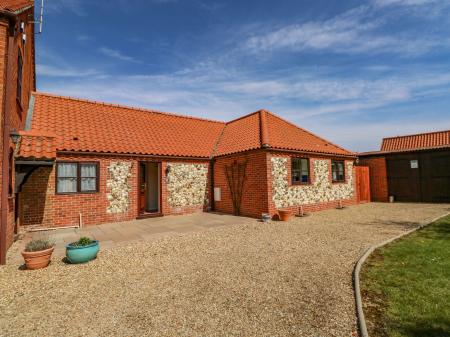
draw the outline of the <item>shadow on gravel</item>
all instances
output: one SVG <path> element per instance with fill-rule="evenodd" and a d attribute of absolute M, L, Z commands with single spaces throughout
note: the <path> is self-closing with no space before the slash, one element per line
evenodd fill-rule
<path fill-rule="evenodd" d="M 358 223 L 358 225 L 365 226 L 389 226 L 400 227 L 406 229 L 410 229 L 416 227 L 417 227 L 422 223 L 417 222 L 399 221 L 383 221 L 379 220 L 381 221 L 374 221 L 370 222 Z"/>

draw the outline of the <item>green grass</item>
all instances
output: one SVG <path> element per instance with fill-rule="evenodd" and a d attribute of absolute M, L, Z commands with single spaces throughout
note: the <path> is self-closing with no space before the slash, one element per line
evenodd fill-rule
<path fill-rule="evenodd" d="M 368 259 L 363 268 L 361 276 L 361 283 L 365 313 L 370 337 L 450 337 L 450 215 L 427 227 L 378 250 Z"/>

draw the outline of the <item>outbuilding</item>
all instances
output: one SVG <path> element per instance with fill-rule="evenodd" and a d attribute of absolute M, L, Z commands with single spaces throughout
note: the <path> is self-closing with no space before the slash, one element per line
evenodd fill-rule
<path fill-rule="evenodd" d="M 371 196 L 373 201 L 388 201 L 390 197 L 395 201 L 406 202 L 450 202 L 450 130 L 394 137 L 383 139 L 380 151 L 361 153 L 359 157 L 359 164 L 370 167 Z"/>

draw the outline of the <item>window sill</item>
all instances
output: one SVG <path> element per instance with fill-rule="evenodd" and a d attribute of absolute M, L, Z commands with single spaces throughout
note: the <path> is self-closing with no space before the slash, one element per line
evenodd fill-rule
<path fill-rule="evenodd" d="M 345 181 L 332 181 L 332 184 L 344 184 L 348 182 L 344 180 Z"/>
<path fill-rule="evenodd" d="M 304 182 L 306 183 L 298 182 L 293 182 L 292 181 L 291 186 L 305 186 L 312 185 L 312 183 L 310 182 Z"/>
<path fill-rule="evenodd" d="M 100 192 L 98 191 L 89 191 L 85 192 L 56 192 L 56 195 L 81 195 L 92 194 L 96 194 Z"/>

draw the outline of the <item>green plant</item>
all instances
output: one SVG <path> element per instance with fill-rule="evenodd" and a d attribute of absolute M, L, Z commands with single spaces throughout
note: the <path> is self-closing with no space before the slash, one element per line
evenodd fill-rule
<path fill-rule="evenodd" d="M 47 239 L 35 239 L 28 242 L 28 243 L 25 248 L 25 251 L 28 252 L 33 252 L 45 250 L 50 248 L 54 246 L 54 243 Z"/>
<path fill-rule="evenodd" d="M 93 243 L 95 241 L 90 238 L 86 237 L 82 237 L 77 241 L 70 244 L 73 246 L 77 246 L 81 247 L 83 246 L 87 246 Z"/>

